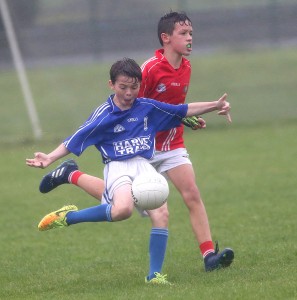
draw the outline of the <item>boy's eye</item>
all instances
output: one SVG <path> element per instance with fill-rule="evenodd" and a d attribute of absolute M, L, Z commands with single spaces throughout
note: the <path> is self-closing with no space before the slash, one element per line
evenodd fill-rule
<path fill-rule="evenodd" d="M 130 88 L 134 90 L 138 89 L 138 85 L 135 85 Z M 129 87 L 123 86 L 118 87 L 122 90 L 124 90 L 128 88 Z"/>
<path fill-rule="evenodd" d="M 181 32 L 182 35 L 187 35 L 188 33 L 191 37 L 193 34 L 193 32 L 189 32 L 185 31 L 186 32 Z"/>

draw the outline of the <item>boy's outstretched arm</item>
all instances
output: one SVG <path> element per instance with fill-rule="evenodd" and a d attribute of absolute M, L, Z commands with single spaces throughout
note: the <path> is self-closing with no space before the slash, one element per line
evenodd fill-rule
<path fill-rule="evenodd" d="M 52 153 L 47 154 L 40 152 L 35 152 L 34 154 L 34 158 L 30 159 L 26 159 L 26 162 L 27 166 L 38 168 L 45 168 L 57 160 L 69 154 L 70 153 L 66 147 L 65 148 L 64 144 L 60 144 L 56 149 L 51 152 Z"/>
<path fill-rule="evenodd" d="M 199 115 L 218 110 L 218 114 L 221 115 L 226 115 L 228 121 L 231 122 L 230 109 L 231 108 L 230 103 L 226 101 L 227 95 L 226 93 L 216 101 L 206 102 L 201 102 L 189 103 L 188 106 L 187 117 L 192 116 Z"/>

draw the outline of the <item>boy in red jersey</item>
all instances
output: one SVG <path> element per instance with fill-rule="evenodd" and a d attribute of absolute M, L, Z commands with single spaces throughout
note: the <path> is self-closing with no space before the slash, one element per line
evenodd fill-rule
<path fill-rule="evenodd" d="M 171 12 L 160 19 L 158 26 L 158 35 L 162 48 L 156 51 L 155 56 L 145 62 L 142 67 L 142 83 L 139 96 L 169 102 L 175 104 L 184 103 L 190 82 L 191 70 L 190 62 L 184 57 L 190 55 L 192 50 L 192 24 L 187 15 L 183 13 Z M 156 154 L 152 162 L 157 171 L 164 174 L 170 179 L 182 196 L 189 211 L 190 222 L 196 239 L 203 257 L 206 271 L 227 267 L 232 263 L 234 256 L 233 250 L 228 248 L 218 253 L 218 246 L 214 250 L 207 214 L 196 183 L 194 170 L 185 147 L 183 137 L 183 125 L 171 130 L 158 133 L 156 140 Z M 104 187 L 103 180 L 81 172 L 73 160 L 63 163 L 44 177 L 40 185 L 40 191 L 46 193 L 63 183 L 73 183 L 100 200 Z M 162 270 L 166 249 L 168 234 L 168 211 L 167 204 L 158 209 L 150 211 L 149 216 L 152 222 L 152 227 L 150 241 L 150 270 Z M 151 281 L 156 275 L 150 272 L 146 280 Z M 205 125 L 202 120 L 202 128 Z"/>

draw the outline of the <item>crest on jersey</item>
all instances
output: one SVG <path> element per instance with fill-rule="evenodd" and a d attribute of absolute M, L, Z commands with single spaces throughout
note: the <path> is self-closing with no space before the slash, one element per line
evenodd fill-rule
<path fill-rule="evenodd" d="M 158 93 L 162 93 L 166 91 L 166 85 L 162 83 L 161 83 L 157 86 L 156 90 Z"/>
<path fill-rule="evenodd" d="M 114 131 L 115 133 L 124 131 L 125 129 L 121 124 L 117 124 L 114 128 Z"/>

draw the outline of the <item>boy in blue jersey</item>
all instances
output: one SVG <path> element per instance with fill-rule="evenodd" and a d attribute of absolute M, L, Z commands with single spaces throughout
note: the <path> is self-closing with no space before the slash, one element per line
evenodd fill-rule
<path fill-rule="evenodd" d="M 173 105 L 145 98 L 137 98 L 143 73 L 137 63 L 131 59 L 125 58 L 113 64 L 110 70 L 110 86 L 114 93 L 107 100 L 94 111 L 82 126 L 72 135 L 65 139 L 63 143 L 54 150 L 48 154 L 39 152 L 35 153 L 35 158 L 26 160 L 27 166 L 43 168 L 48 166 L 57 160 L 71 153 L 79 156 L 88 146 L 95 146 L 101 154 L 105 166 L 104 171 L 105 191 L 103 196 L 106 203 L 81 210 L 73 205 L 66 206 L 45 216 L 38 225 L 40 231 L 63 227 L 84 222 L 112 222 L 124 220 L 130 217 L 134 208 L 131 192 L 131 185 L 134 178 L 139 174 L 146 171 L 157 172 L 150 164 L 150 160 L 154 155 L 156 133 L 161 130 L 165 130 L 179 126 L 182 119 L 187 116 L 194 116 L 218 110 L 218 114 L 229 116 L 230 106 L 226 99 L 226 93 L 218 101 L 192 103 L 188 104 Z M 157 261 L 150 264 L 149 274 L 145 280 L 152 281 L 159 276 L 164 283 L 168 283 L 165 276 L 160 275 L 165 249 L 161 249 Z M 163 235 L 167 235 L 164 229 Z"/>

